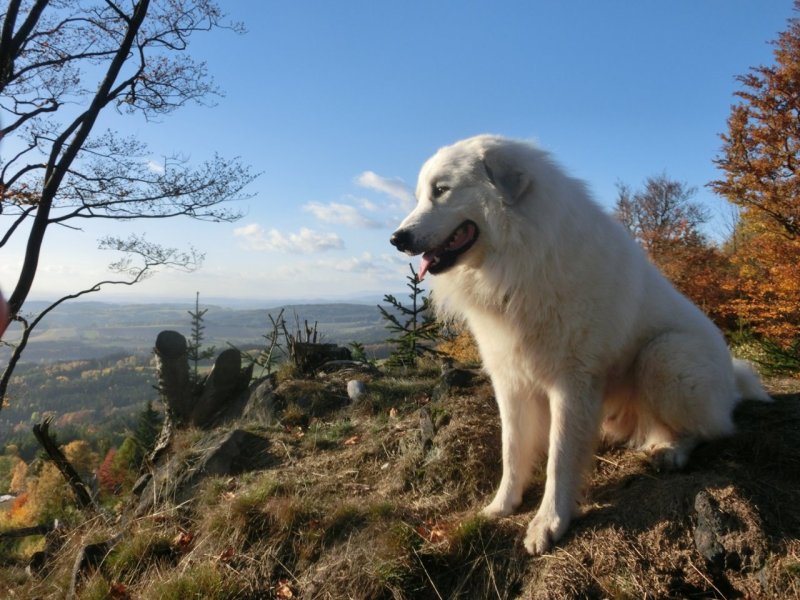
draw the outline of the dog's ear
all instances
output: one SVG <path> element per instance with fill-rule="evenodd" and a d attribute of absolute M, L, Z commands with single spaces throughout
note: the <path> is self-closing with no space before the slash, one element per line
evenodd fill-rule
<path fill-rule="evenodd" d="M 527 173 L 515 166 L 513 158 L 505 148 L 489 148 L 484 155 L 483 163 L 488 179 L 497 190 L 502 194 L 504 201 L 508 204 L 514 204 L 527 192 L 532 183 Z"/>

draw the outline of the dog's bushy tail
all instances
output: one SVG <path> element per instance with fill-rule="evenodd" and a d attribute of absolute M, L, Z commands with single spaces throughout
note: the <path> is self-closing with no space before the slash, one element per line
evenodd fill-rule
<path fill-rule="evenodd" d="M 748 361 L 732 358 L 736 385 L 740 395 L 741 399 L 755 400 L 768 402 L 773 400 L 765 391 L 758 375 L 751 364 Z"/>

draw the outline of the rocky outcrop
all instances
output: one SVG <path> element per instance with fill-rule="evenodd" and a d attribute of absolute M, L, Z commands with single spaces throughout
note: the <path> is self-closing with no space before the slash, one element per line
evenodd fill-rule
<path fill-rule="evenodd" d="M 209 476 L 231 476 L 254 470 L 265 468 L 276 462 L 270 451 L 270 444 L 265 434 L 261 434 L 241 429 L 234 429 L 229 431 L 214 430 L 204 435 L 186 452 L 176 452 L 165 458 L 164 462 L 137 482 L 134 490 L 138 497 L 137 515 L 149 514 L 156 507 L 166 502 L 177 505 L 193 500 L 198 485 Z"/>

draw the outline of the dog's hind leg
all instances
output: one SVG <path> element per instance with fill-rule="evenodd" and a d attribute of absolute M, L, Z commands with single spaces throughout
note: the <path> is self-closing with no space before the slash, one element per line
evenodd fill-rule
<path fill-rule="evenodd" d="M 511 514 L 521 503 L 523 493 L 531 478 L 535 462 L 544 456 L 547 450 L 549 423 L 549 412 L 547 398 L 543 393 L 535 393 L 531 396 L 530 390 L 509 389 L 495 381 L 495 391 L 501 418 L 502 432 L 502 451 L 503 471 L 500 484 L 493 500 L 482 511 L 484 515 L 495 517 Z"/>
<path fill-rule="evenodd" d="M 525 539 L 525 547 L 532 554 L 540 554 L 546 551 L 563 536 L 577 510 L 578 494 L 586 468 L 590 463 L 599 428 L 603 386 L 592 376 L 578 376 L 563 382 L 550 391 L 549 400 L 551 418 L 547 467 L 547 479 L 541 504 L 534 518 L 529 525 Z"/>
<path fill-rule="evenodd" d="M 672 332 L 660 335 L 643 348 L 637 360 L 636 369 L 637 387 L 640 391 L 643 413 L 650 416 L 645 425 L 645 440 L 641 447 L 651 455 L 651 462 L 656 470 L 673 470 L 685 467 L 693 449 L 700 441 L 730 434 L 734 429 L 732 414 L 738 395 L 727 349 L 704 344 L 702 339 L 688 333 Z"/>

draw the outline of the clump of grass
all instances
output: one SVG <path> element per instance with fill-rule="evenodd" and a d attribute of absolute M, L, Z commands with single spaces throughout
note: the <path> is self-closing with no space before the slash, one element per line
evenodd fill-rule
<path fill-rule="evenodd" d="M 97 573 L 86 582 L 78 597 L 82 600 L 106 600 L 113 597 L 111 593 L 111 583 Z"/>
<path fill-rule="evenodd" d="M 299 370 L 293 362 L 289 361 L 286 361 L 281 364 L 275 372 L 275 380 L 277 384 L 296 379 L 300 374 Z"/>
<path fill-rule="evenodd" d="M 335 509 L 331 515 L 326 520 L 323 526 L 323 545 L 329 545 L 345 538 L 354 530 L 361 527 L 367 522 L 368 518 L 364 507 L 351 503 L 341 505 Z"/>
<path fill-rule="evenodd" d="M 410 407 L 417 408 L 419 404 L 429 400 L 436 382 L 435 378 L 412 379 L 393 377 L 388 377 L 371 382 L 369 389 L 369 406 L 374 414 L 382 414 L 393 408 L 401 412 L 405 409 Z"/>
<path fill-rule="evenodd" d="M 231 510 L 234 517 L 239 516 L 245 517 L 255 511 L 262 511 L 267 502 L 277 496 L 284 496 L 291 492 L 291 487 L 285 483 L 277 480 L 271 476 L 266 474 L 251 483 L 249 487 L 240 491 L 235 497 L 232 503 Z"/>
<path fill-rule="evenodd" d="M 233 481 L 231 477 L 213 476 L 205 479 L 199 488 L 197 494 L 198 504 L 201 506 L 213 506 L 218 504 L 223 494 L 230 491 Z"/>
<path fill-rule="evenodd" d="M 291 403 L 286 406 L 281 417 L 281 421 L 285 426 L 294 427 L 300 426 L 301 427 L 306 427 L 309 422 L 309 416 L 306 410 L 305 410 L 295 403 Z"/>
<path fill-rule="evenodd" d="M 121 542 L 114 548 L 105 560 L 105 567 L 113 580 L 122 581 L 130 581 L 135 579 L 154 565 L 163 567 L 176 563 L 178 554 L 172 543 L 171 538 L 163 533 L 153 530 L 144 530 Z"/>
<path fill-rule="evenodd" d="M 394 503 L 387 501 L 379 501 L 369 505 L 368 512 L 370 519 L 374 521 L 387 519 L 396 513 L 397 508 Z"/>
<path fill-rule="evenodd" d="M 168 573 L 166 578 L 153 584 L 142 596 L 149 598 L 157 598 L 161 600 L 185 600 L 191 598 L 201 598 L 205 600 L 224 600 L 244 596 L 245 588 L 230 577 L 225 577 L 220 570 L 212 563 L 205 562 L 193 565 L 185 571 L 177 571 Z"/>
<path fill-rule="evenodd" d="M 289 380 L 279 385 L 275 393 L 287 406 L 293 403 L 305 408 L 313 416 L 319 416 L 344 405 L 347 401 L 347 394 L 341 385 L 334 382 L 326 382 L 318 380 Z"/>

